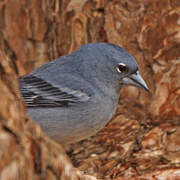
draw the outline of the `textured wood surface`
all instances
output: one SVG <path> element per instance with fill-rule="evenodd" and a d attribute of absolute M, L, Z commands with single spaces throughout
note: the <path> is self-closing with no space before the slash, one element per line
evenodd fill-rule
<path fill-rule="evenodd" d="M 151 90 L 151 95 L 139 89 L 132 87 L 122 88 L 120 103 L 114 120 L 102 131 L 96 136 L 90 139 L 71 146 L 68 151 L 74 164 L 82 170 L 90 174 L 94 174 L 101 178 L 113 179 L 118 178 L 134 179 L 132 178 L 161 179 L 164 177 L 171 179 L 176 177 L 180 178 L 179 162 L 180 148 L 179 136 L 180 132 L 180 0 L 135 0 L 131 1 L 125 0 L 60 0 L 28 0 L 24 1 L 18 0 L 2 0 L 0 3 L 0 46 L 1 50 L 10 60 L 11 68 L 15 70 L 18 75 L 26 74 L 42 64 L 61 55 L 69 53 L 76 49 L 82 44 L 90 42 L 111 42 L 122 46 L 128 50 L 136 59 L 140 67 L 141 73 Z M 11 113 L 16 113 L 18 118 L 9 118 L 13 128 L 22 128 L 24 115 L 20 117 L 21 111 L 12 110 Z M 7 102 L 7 107 L 2 105 L 1 111 L 2 117 L 9 115 L 8 109 L 10 104 L 6 99 L 0 102 Z M 11 89 L 18 86 L 12 81 Z M 17 103 L 14 107 L 19 109 Z M 9 98 L 4 95 L 4 99 Z"/>
<path fill-rule="evenodd" d="M 49 180 L 56 179 L 68 180 L 66 179 L 77 180 L 81 179 L 84 180 L 95 180 L 95 178 L 87 175 L 83 175 L 79 170 L 73 167 L 70 161 L 62 147 L 58 144 L 54 142 L 44 135 L 40 128 L 35 122 L 30 119 L 26 117 L 25 110 L 18 88 L 17 80 L 17 76 L 13 68 L 12 62 L 0 51 L 0 180 L 36 180 L 45 179 Z"/>

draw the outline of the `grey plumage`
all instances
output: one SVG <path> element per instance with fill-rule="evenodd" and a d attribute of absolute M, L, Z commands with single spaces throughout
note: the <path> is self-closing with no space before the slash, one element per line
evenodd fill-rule
<path fill-rule="evenodd" d="M 119 98 L 119 93 L 122 85 L 133 85 L 148 90 L 147 86 L 139 74 L 137 64 L 134 58 L 124 49 L 115 45 L 107 43 L 93 43 L 91 44 L 84 45 L 78 50 L 69 55 L 61 57 L 42 66 L 28 75 L 19 78 L 19 84 L 21 92 L 28 109 L 27 109 L 29 116 L 39 123 L 43 130 L 51 137 L 65 144 L 78 141 L 94 134 L 105 126 L 106 124 L 112 117 L 115 112 Z"/>

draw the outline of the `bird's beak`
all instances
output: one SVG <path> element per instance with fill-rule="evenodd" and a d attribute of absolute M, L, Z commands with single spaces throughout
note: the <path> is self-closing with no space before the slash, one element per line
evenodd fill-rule
<path fill-rule="evenodd" d="M 149 89 L 145 82 L 141 76 L 138 70 L 136 73 L 131 75 L 131 76 L 123 78 L 122 80 L 122 84 L 135 86 L 141 88 L 146 89 L 144 90 L 149 91 Z"/>

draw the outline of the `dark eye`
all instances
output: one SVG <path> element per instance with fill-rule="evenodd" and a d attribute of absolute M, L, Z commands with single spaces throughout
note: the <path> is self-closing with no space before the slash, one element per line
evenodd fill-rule
<path fill-rule="evenodd" d="M 117 71 L 121 73 L 122 72 L 126 72 L 128 69 L 124 63 L 119 63 L 117 67 Z"/>

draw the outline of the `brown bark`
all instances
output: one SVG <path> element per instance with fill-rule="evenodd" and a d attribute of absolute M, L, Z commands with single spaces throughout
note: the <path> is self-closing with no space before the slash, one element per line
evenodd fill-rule
<path fill-rule="evenodd" d="M 85 176 L 79 171 L 73 167 L 70 161 L 67 157 L 62 147 L 54 142 L 44 135 L 39 126 L 25 115 L 25 111 L 18 88 L 17 75 L 13 69 L 13 65 L 10 59 L 7 58 L 1 50 L 0 53 L 0 119 L 0 155 L 1 153 L 0 162 L 0 179 L 3 180 L 11 180 L 9 179 L 17 180 L 52 179 L 82 179 L 86 180 L 95 179 L 89 176 Z"/>
<path fill-rule="evenodd" d="M 137 59 L 141 73 L 149 86 L 151 90 L 151 95 L 139 89 L 132 87 L 127 87 L 122 90 L 120 102 L 116 115 L 113 121 L 102 131 L 97 136 L 73 146 L 70 153 L 72 159 L 76 166 L 83 170 L 102 178 L 133 178 L 133 177 L 157 179 L 164 177 L 168 178 L 169 173 L 172 179 L 179 175 L 179 162 L 180 144 L 178 138 L 180 131 L 180 39 L 180 0 L 136 0 L 132 1 L 124 0 L 94 0 L 90 1 L 86 0 L 29 0 L 25 1 L 17 0 L 0 1 L 0 40 L 1 50 L 9 59 L 4 60 L 5 64 L 10 64 L 12 69 L 16 70 L 21 75 L 27 73 L 49 60 L 73 51 L 82 44 L 89 42 L 95 42 L 102 41 L 115 43 L 124 47 Z M 9 92 L 4 98 L 1 110 L 2 122 L 8 123 L 9 129 L 13 128 L 15 132 L 22 132 L 22 138 L 24 137 L 24 129 L 27 123 L 34 124 L 29 120 L 26 123 L 22 104 L 12 102 L 16 102 L 13 98 L 18 97 L 18 103 L 21 95 L 18 95 L 17 84 L 14 79 L 14 71 L 10 80 L 2 79 L 2 82 L 7 83 L 7 89 L 0 90 Z M 36 146 L 41 146 L 37 136 L 34 137 Z M 3 67 L 3 71 L 11 71 L 8 67 Z M 14 107 L 9 112 L 10 105 Z M 11 101 L 7 100 L 11 97 Z M 3 103 L 7 101 L 7 105 Z"/>

